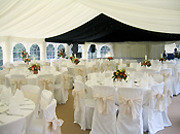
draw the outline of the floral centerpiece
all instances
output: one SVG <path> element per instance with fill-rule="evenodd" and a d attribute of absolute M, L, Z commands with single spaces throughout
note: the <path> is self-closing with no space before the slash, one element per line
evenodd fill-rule
<path fill-rule="evenodd" d="M 119 70 L 118 68 L 117 71 L 114 72 L 112 77 L 114 81 L 117 79 L 123 80 L 122 79 L 126 80 L 127 76 L 126 71 L 125 69 Z"/>
<path fill-rule="evenodd" d="M 58 57 L 66 58 L 64 57 L 66 56 L 65 49 L 60 50 L 60 53 L 58 55 Z"/>
<path fill-rule="evenodd" d="M 71 61 L 73 61 L 73 63 L 77 65 L 80 61 L 79 59 L 75 58 Z"/>
<path fill-rule="evenodd" d="M 22 58 L 26 58 L 28 54 L 24 49 L 22 52 L 22 56 L 21 54 Z"/>
<path fill-rule="evenodd" d="M 33 64 L 28 68 L 30 71 L 34 71 L 34 74 L 38 73 L 38 70 L 40 70 L 40 65 L 38 64 Z"/>
<path fill-rule="evenodd" d="M 144 66 L 147 67 L 145 66 L 150 67 L 151 66 L 151 62 L 149 60 L 145 60 L 142 64 L 141 62 L 141 66 Z"/>
<path fill-rule="evenodd" d="M 108 57 L 109 62 L 111 60 L 113 60 L 113 57 Z"/>
<path fill-rule="evenodd" d="M 29 58 L 24 58 L 24 62 L 26 63 L 27 62 L 31 62 L 31 59 Z"/>
<path fill-rule="evenodd" d="M 163 62 L 163 61 L 167 60 L 164 58 L 160 58 L 159 61 Z"/>

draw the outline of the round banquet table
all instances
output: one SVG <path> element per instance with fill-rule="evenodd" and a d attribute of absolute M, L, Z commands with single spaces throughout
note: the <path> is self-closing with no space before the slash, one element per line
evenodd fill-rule
<path fill-rule="evenodd" d="M 21 134 L 21 133 L 26 131 L 30 125 L 33 118 L 33 117 L 35 106 L 34 102 L 28 99 L 24 98 L 24 102 L 20 104 L 20 112 L 15 114 L 9 114 L 8 109 L 4 109 L 4 111 L 2 111 L 2 109 L 3 105 L 0 105 L 1 112 L 0 115 L 0 133 L 3 134 Z"/>

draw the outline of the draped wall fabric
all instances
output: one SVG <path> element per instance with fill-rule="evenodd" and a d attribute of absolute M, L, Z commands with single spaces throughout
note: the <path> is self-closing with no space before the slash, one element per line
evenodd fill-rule
<path fill-rule="evenodd" d="M 0 36 L 10 36 L 28 38 L 46 38 L 58 35 L 66 32 L 78 27 L 87 22 L 101 13 L 103 13 L 121 22 L 135 27 L 144 29 L 152 31 L 167 33 L 173 33 L 180 34 L 180 7 L 179 9 L 180 1 L 178 0 L 145 0 L 147 1 L 138 0 L 134 1 L 130 0 L 5 0 L 0 0 Z"/>

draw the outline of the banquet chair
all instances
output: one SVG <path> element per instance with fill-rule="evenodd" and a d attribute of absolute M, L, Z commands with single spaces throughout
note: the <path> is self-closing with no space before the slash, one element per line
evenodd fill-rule
<path fill-rule="evenodd" d="M 65 89 L 64 86 L 64 82 L 65 84 L 69 84 L 70 83 L 65 83 L 64 76 L 62 72 L 60 75 L 59 73 L 58 77 L 57 75 L 58 79 L 56 79 L 54 86 L 54 97 L 57 101 L 58 104 L 65 104 L 68 99 L 68 95 L 69 85 L 68 88 Z M 69 80 L 67 77 L 67 82 Z"/>
<path fill-rule="evenodd" d="M 155 85 L 151 87 L 150 100 L 149 105 L 145 106 L 143 106 L 143 131 L 149 131 L 149 134 L 154 134 L 159 131 L 164 129 L 164 124 L 162 116 L 162 112 L 166 110 L 166 107 L 164 101 L 165 95 L 163 94 L 164 90 L 164 82 L 156 84 Z"/>
<path fill-rule="evenodd" d="M 77 65 L 74 67 L 74 71 L 75 77 L 78 75 L 82 76 L 83 77 L 83 81 L 85 84 L 86 80 L 86 70 L 85 65 Z"/>
<path fill-rule="evenodd" d="M 142 88 L 120 87 L 117 89 L 118 93 L 118 107 L 119 111 L 116 123 L 116 133 L 119 134 L 143 134 L 143 128 L 142 111 L 143 91 L 143 89 Z"/>
<path fill-rule="evenodd" d="M 136 68 L 128 67 L 126 67 L 127 74 L 128 73 L 136 72 Z"/>
<path fill-rule="evenodd" d="M 25 75 L 21 74 L 11 74 L 10 80 L 10 84 L 12 93 L 13 95 L 16 91 L 16 89 L 19 89 L 19 91 L 22 85 L 26 85 L 26 79 Z"/>
<path fill-rule="evenodd" d="M 72 94 L 74 98 L 74 123 L 75 123 L 79 124 L 82 130 L 89 129 L 93 128 L 92 127 L 92 120 L 94 109 L 94 100 L 92 99 L 85 99 L 85 90 L 84 83 L 83 83 L 79 81 L 75 80 L 75 86 L 72 92 Z"/>
<path fill-rule="evenodd" d="M 40 86 L 41 91 L 45 89 L 46 89 L 52 92 L 53 94 L 54 92 L 54 78 L 53 74 L 39 74 L 38 76 L 37 74 L 38 84 L 39 88 Z"/>
<path fill-rule="evenodd" d="M 172 84 L 175 79 L 176 78 L 172 77 L 172 69 L 170 68 L 166 68 L 168 69 L 161 69 L 160 74 L 163 75 L 164 81 L 165 83 L 170 80 L 171 80 L 171 84 L 172 88 L 170 89 L 172 89 L 171 94 L 171 96 L 175 95 L 175 90 L 173 84 Z"/>
<path fill-rule="evenodd" d="M 166 108 L 163 112 L 162 110 L 162 115 L 164 126 L 164 127 L 168 127 L 172 125 L 172 124 L 168 116 L 168 108 L 169 106 L 172 102 L 171 98 L 171 94 L 172 90 L 171 91 L 172 85 L 171 86 L 172 83 L 170 79 L 169 81 L 165 83 L 164 88 L 163 94 L 165 95 L 164 101 Z"/>
<path fill-rule="evenodd" d="M 92 73 L 99 72 L 99 65 L 93 65 L 91 71 Z"/>
<path fill-rule="evenodd" d="M 5 84 L 5 75 L 9 73 L 9 69 L 4 69 L 0 71 L 1 79 L 1 84 Z"/>
<path fill-rule="evenodd" d="M 40 101 L 41 91 L 39 87 L 35 85 L 25 85 L 23 86 L 22 86 L 20 90 L 23 92 L 25 98 L 27 98 L 31 100 L 35 103 L 34 118 L 37 118 L 38 116 L 38 112 L 40 104 Z"/>
<path fill-rule="evenodd" d="M 0 93 L 4 90 L 2 89 L 6 89 L 6 86 L 5 86 L 1 84 L 0 85 Z"/>
<path fill-rule="evenodd" d="M 115 92 L 116 92 L 114 87 L 110 86 L 99 86 L 97 85 L 93 87 L 93 95 L 95 102 L 95 107 L 93 117 L 92 128 L 90 132 L 90 134 L 116 134 L 116 113 L 115 96 Z"/>
<path fill-rule="evenodd" d="M 173 83 L 174 89 L 173 93 L 174 91 L 174 95 L 176 95 L 180 94 L 180 67 L 178 68 L 176 68 L 175 73 L 175 77 Z"/>
<path fill-rule="evenodd" d="M 61 127 L 64 122 L 62 119 L 58 119 L 56 115 L 56 111 L 57 103 L 55 99 L 53 99 L 49 105 L 48 104 L 46 108 L 45 108 L 43 112 L 44 114 L 43 113 L 43 118 L 41 119 L 34 119 L 30 127 L 27 132 L 27 134 L 36 134 L 34 133 L 38 134 L 40 133 L 47 134 L 61 134 Z"/>

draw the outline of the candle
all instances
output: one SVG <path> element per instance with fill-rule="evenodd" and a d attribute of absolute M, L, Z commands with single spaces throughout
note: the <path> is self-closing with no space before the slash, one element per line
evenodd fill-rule
<path fill-rule="evenodd" d="M 36 60 L 35 56 L 33 60 L 35 64 L 36 63 L 35 59 Z"/>
<path fill-rule="evenodd" d="M 76 54 L 74 54 L 74 55 L 76 59 Z"/>
<path fill-rule="evenodd" d="M 147 55 L 145 55 L 145 60 L 147 60 Z"/>
<path fill-rule="evenodd" d="M 163 54 L 161 52 L 161 58 L 163 58 Z"/>
<path fill-rule="evenodd" d="M 120 61 L 120 69 L 122 69 L 123 60 L 121 58 Z"/>

